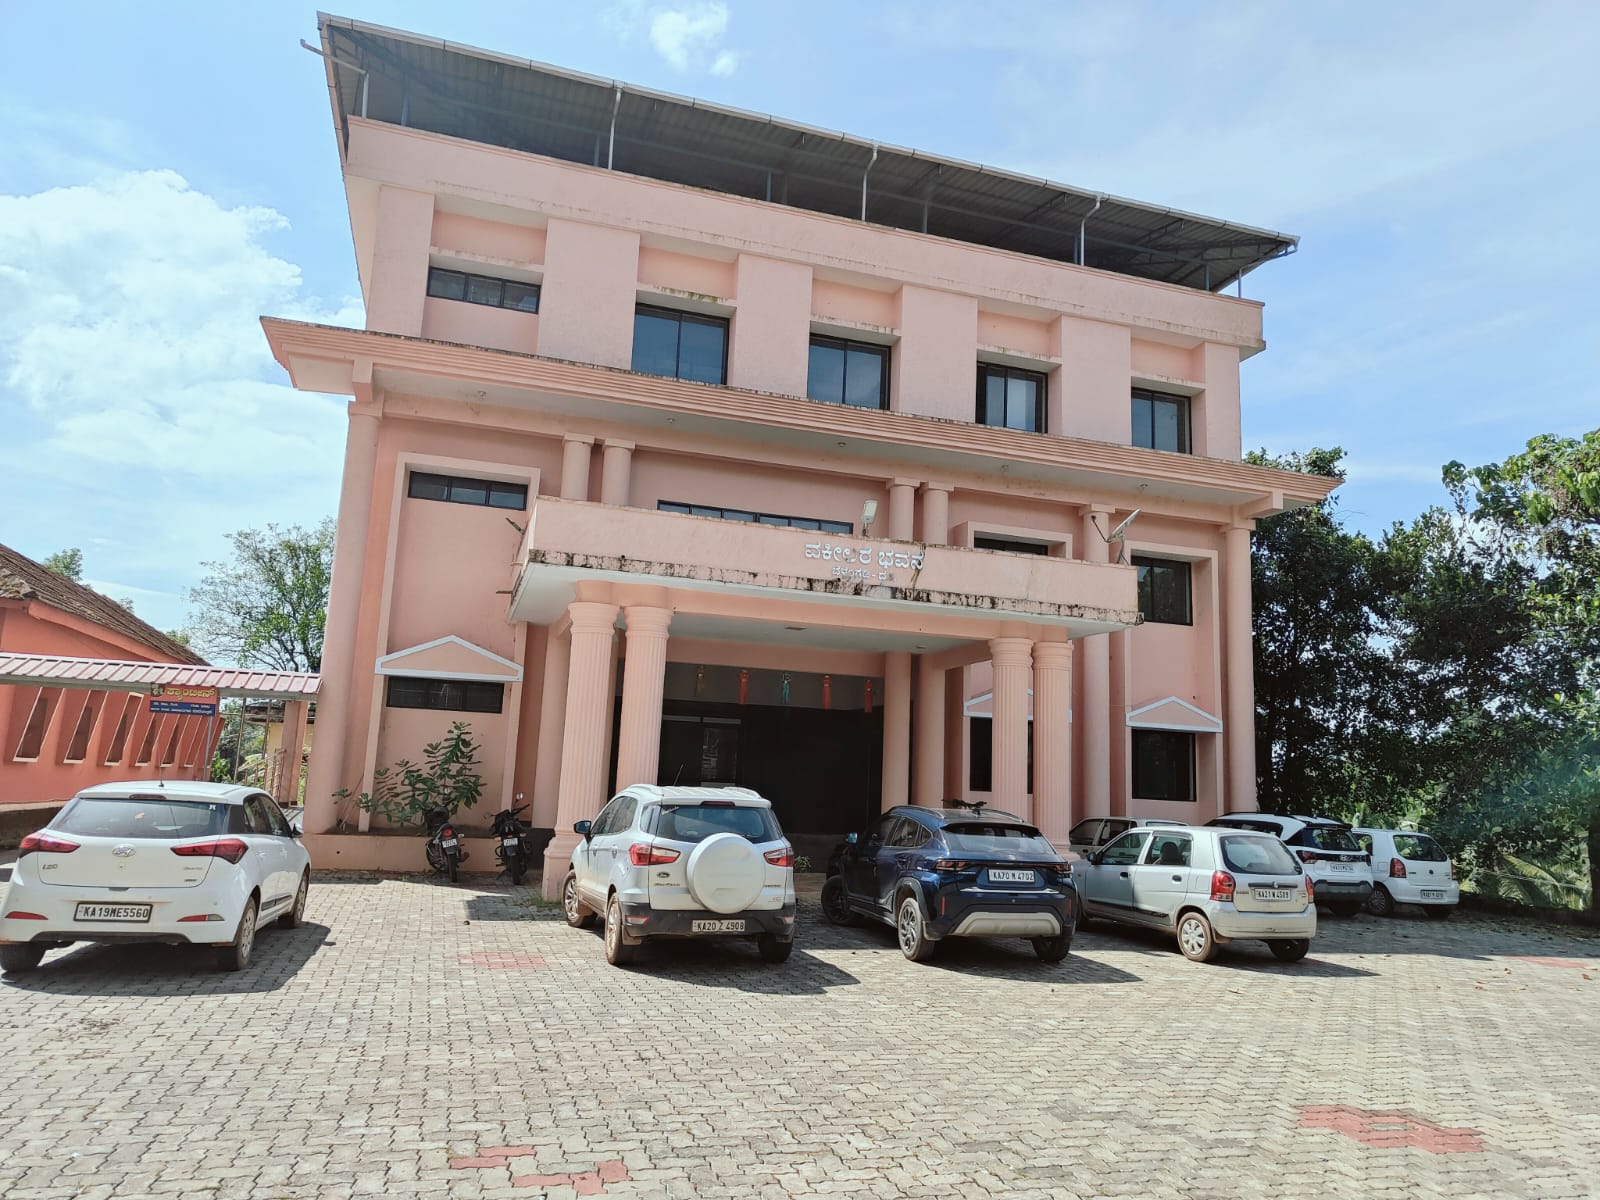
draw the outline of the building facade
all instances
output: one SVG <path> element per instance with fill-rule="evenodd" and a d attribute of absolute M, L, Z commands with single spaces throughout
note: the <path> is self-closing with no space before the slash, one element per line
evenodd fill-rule
<path fill-rule="evenodd" d="M 801 848 L 859 826 L 886 805 L 981 800 L 1031 816 L 1054 839 L 1084 815 L 1126 813 L 1194 820 L 1254 805 L 1249 538 L 1254 519 L 1323 497 L 1330 482 L 1241 462 L 1239 362 L 1263 348 L 1261 306 L 1220 292 L 1294 239 L 852 139 L 337 18 L 323 18 L 322 41 L 367 318 L 363 331 L 264 319 L 269 344 L 297 388 L 352 396 L 315 748 L 306 785 L 308 841 L 321 865 L 410 866 L 416 845 L 360 836 L 371 822 L 335 800 L 463 719 L 481 744 L 487 812 L 526 802 L 556 864 L 614 788 L 642 781 L 746 784 L 767 794 Z"/>

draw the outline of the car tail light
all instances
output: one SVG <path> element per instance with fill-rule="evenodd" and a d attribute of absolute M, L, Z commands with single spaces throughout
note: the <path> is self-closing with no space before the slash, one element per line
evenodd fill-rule
<path fill-rule="evenodd" d="M 452 825 L 447 824 L 441 827 L 440 831 L 440 836 L 447 839 L 457 837 Z"/>
<path fill-rule="evenodd" d="M 1453 861 L 1447 860 L 1448 875 L 1451 880 L 1456 880 L 1456 875 Z"/>
<path fill-rule="evenodd" d="M 19 910 L 4 914 L 6 919 L 46 920 L 46 917 L 41 914 Z"/>
<path fill-rule="evenodd" d="M 965 860 L 945 859 L 937 859 L 932 864 L 932 869 L 936 872 L 960 872 L 968 869 L 973 865 Z"/>
<path fill-rule="evenodd" d="M 44 832 L 27 835 L 20 843 L 18 857 L 24 856 L 31 852 L 70 853 L 80 848 L 80 844 L 61 838 L 52 836 Z"/>
<path fill-rule="evenodd" d="M 767 863 L 776 867 L 787 868 L 794 866 L 795 856 L 793 848 L 787 845 L 782 848 L 765 852 L 764 857 Z"/>
<path fill-rule="evenodd" d="M 235 838 L 222 838 L 196 844 L 172 847 L 172 852 L 181 857 L 209 857 L 222 858 L 232 864 L 238 864 L 248 851 L 248 846 L 242 840 Z"/>
<path fill-rule="evenodd" d="M 1304 880 L 1306 899 L 1308 904 L 1315 904 L 1314 895 L 1314 888 L 1312 879 L 1307 875 Z"/>
<path fill-rule="evenodd" d="M 194 923 L 217 922 L 223 920 L 221 914 L 201 914 L 184 916 L 178 919 L 180 923 Z"/>
<path fill-rule="evenodd" d="M 1227 872 L 1218 870 L 1213 872 L 1210 897 L 1211 901 L 1232 902 L 1235 896 L 1236 882 L 1233 876 Z"/>
<path fill-rule="evenodd" d="M 633 866 L 643 866 L 667 864 L 676 861 L 680 856 L 680 852 L 669 848 L 656 847 L 642 843 L 631 844 L 628 852 L 630 861 Z"/>
<path fill-rule="evenodd" d="M 1391 859 L 1389 866 L 1389 877 L 1403 879 L 1407 877 L 1407 869 L 1403 860 L 1397 857 Z"/>
<path fill-rule="evenodd" d="M 1315 852 L 1308 850 L 1299 850 L 1298 855 L 1303 862 L 1308 863 L 1316 862 L 1316 856 Z"/>

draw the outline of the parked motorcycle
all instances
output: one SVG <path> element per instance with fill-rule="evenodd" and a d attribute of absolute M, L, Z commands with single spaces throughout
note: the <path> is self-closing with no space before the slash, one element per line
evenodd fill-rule
<path fill-rule="evenodd" d="M 450 812 L 447 808 L 435 808 L 427 811 L 424 816 L 425 825 L 429 838 L 425 850 L 430 867 L 435 871 L 445 874 L 451 882 L 457 881 L 460 864 L 469 857 L 462 846 Z"/>
<path fill-rule="evenodd" d="M 520 820 L 518 814 L 526 812 L 528 805 L 500 811 L 494 816 L 492 828 L 495 840 L 495 853 L 513 885 L 521 885 L 534 858 L 532 827 Z"/>

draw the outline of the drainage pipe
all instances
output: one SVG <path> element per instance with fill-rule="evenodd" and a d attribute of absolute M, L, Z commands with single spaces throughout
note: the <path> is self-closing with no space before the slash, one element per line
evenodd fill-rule
<path fill-rule="evenodd" d="M 879 154 L 879 145 L 873 144 L 872 155 L 863 174 L 861 189 L 861 220 L 866 221 L 867 197 L 867 178 Z"/>
<path fill-rule="evenodd" d="M 1107 197 L 1107 194 L 1099 193 L 1096 197 L 1094 207 L 1081 219 L 1078 243 L 1077 265 L 1084 266 L 1085 258 L 1085 233 L 1087 220 L 1092 217 Z"/>

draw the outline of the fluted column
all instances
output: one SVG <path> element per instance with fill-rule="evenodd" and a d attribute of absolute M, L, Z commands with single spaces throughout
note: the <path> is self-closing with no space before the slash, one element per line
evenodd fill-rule
<path fill-rule="evenodd" d="M 552 828 L 556 826 L 561 760 L 564 732 L 571 643 L 568 635 L 556 622 L 548 627 L 542 679 L 540 718 L 536 754 L 534 792 L 529 821 L 535 828 Z"/>
<path fill-rule="evenodd" d="M 631 460 L 635 443 L 608 439 L 605 443 L 602 457 L 601 500 L 604 504 L 616 506 L 629 505 L 631 492 Z"/>
<path fill-rule="evenodd" d="M 591 437 L 569 434 L 564 437 L 562 471 L 560 485 L 560 497 L 565 499 L 588 500 L 589 480 L 593 441 Z"/>
<path fill-rule="evenodd" d="M 636 783 L 655 784 L 658 776 L 666 656 L 671 610 L 665 608 L 630 606 L 625 609 L 626 642 L 616 785 L 618 791 Z"/>
<path fill-rule="evenodd" d="M 1025 638 L 1003 637 L 989 641 L 993 675 L 992 761 L 991 788 L 995 807 L 1027 817 L 1028 691 L 1031 679 L 1032 642 Z"/>
<path fill-rule="evenodd" d="M 1070 642 L 1038 642 L 1033 646 L 1033 672 L 1034 820 L 1051 842 L 1064 849 L 1071 824 L 1070 727 L 1069 717 L 1073 648 Z"/>
<path fill-rule="evenodd" d="M 1111 812 L 1110 782 L 1112 745 L 1109 652 L 1108 635 L 1100 634 L 1083 639 L 1078 649 L 1079 668 L 1082 675 L 1082 712 L 1076 715 L 1079 737 L 1078 773 L 1083 783 L 1084 816 L 1105 816 Z M 1109 548 L 1102 535 L 1109 528 L 1108 521 L 1112 514 L 1110 509 L 1093 508 L 1084 516 L 1079 540 L 1085 562 L 1107 562 Z"/>
<path fill-rule="evenodd" d="M 1253 634 L 1250 527 L 1234 525 L 1225 532 L 1223 561 L 1224 667 L 1225 773 L 1227 792 L 1220 805 L 1223 811 L 1254 811 L 1257 807 L 1254 723 Z"/>
<path fill-rule="evenodd" d="M 944 792 L 945 746 L 945 670 L 932 667 L 926 657 L 920 657 L 917 664 L 917 689 L 915 715 L 913 802 L 921 806 L 936 808 L 941 806 Z"/>
<path fill-rule="evenodd" d="M 551 899 L 558 897 L 577 836 L 571 828 L 576 821 L 593 817 L 604 804 L 606 779 L 605 730 L 610 725 L 611 700 L 608 685 L 610 675 L 613 629 L 618 610 L 614 604 L 580 601 L 568 605 L 571 621 L 569 670 L 555 834 L 546 851 L 543 878 L 543 894 Z"/>
<path fill-rule="evenodd" d="M 889 492 L 889 512 L 888 535 L 893 540 L 911 540 L 914 535 L 915 500 L 917 485 L 917 480 L 897 478 L 891 481 Z"/>
<path fill-rule="evenodd" d="M 911 654 L 905 651 L 890 651 L 885 654 L 883 757 L 881 779 L 881 806 L 883 811 L 909 802 L 911 709 Z"/>

